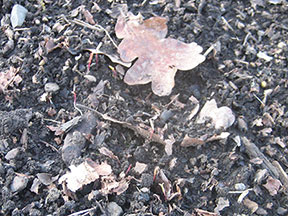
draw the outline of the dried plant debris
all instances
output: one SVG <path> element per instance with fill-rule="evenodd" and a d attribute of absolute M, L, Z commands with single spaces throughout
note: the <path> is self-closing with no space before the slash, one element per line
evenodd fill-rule
<path fill-rule="evenodd" d="M 19 70 L 19 68 L 10 67 L 9 70 L 3 73 L 0 73 L 0 93 L 2 93 L 9 87 L 7 86 L 11 86 L 15 85 L 18 86 L 21 81 L 22 81 L 22 77 L 18 74 Z"/>
<path fill-rule="evenodd" d="M 270 176 L 269 176 L 267 180 L 266 184 L 263 185 L 269 192 L 271 196 L 275 196 L 278 192 L 278 191 L 280 188 L 280 186 L 282 186 L 281 182 L 277 179 L 275 179 Z"/>
<path fill-rule="evenodd" d="M 197 123 L 202 124 L 200 123 L 205 123 L 206 120 L 212 119 L 212 122 L 216 130 L 217 129 L 222 129 L 220 128 L 226 129 L 231 126 L 234 122 L 235 121 L 235 117 L 231 109 L 230 108 L 225 106 L 218 108 L 215 99 L 213 99 L 211 100 L 206 102 L 199 114 L 197 121 Z"/>
<path fill-rule="evenodd" d="M 166 24 L 167 19 L 163 17 L 152 17 L 144 21 L 140 13 L 136 16 L 129 11 L 126 16 L 122 14 L 118 18 L 115 28 L 116 35 L 119 39 L 123 39 L 118 47 L 118 51 L 122 60 L 126 62 L 131 62 L 138 57 L 137 61 L 134 64 L 127 72 L 124 78 L 125 83 L 131 85 L 146 84 L 152 82 L 152 90 L 156 95 L 165 96 L 170 94 L 174 85 L 174 77 L 178 69 L 179 70 L 189 70 L 194 68 L 205 60 L 205 56 L 200 54 L 203 48 L 194 42 L 187 44 L 171 38 L 165 38 L 168 29 Z"/>
<path fill-rule="evenodd" d="M 214 212 L 218 213 L 220 216 L 220 211 L 221 211 L 225 208 L 230 206 L 230 204 L 229 200 L 222 197 L 218 197 L 220 198 L 217 200 L 217 205 L 215 209 L 214 208 Z"/>
<path fill-rule="evenodd" d="M 95 116 L 90 112 L 88 112 L 81 116 L 81 121 L 77 120 L 77 125 L 73 124 L 74 128 L 67 134 L 64 140 L 64 144 L 62 148 L 62 157 L 63 161 L 67 164 L 71 164 L 72 160 L 77 158 L 81 156 L 81 152 L 84 147 L 85 147 L 86 143 L 86 136 L 90 136 L 97 124 L 97 120 Z M 77 116 L 73 119 L 78 118 Z"/>
<path fill-rule="evenodd" d="M 84 186 L 100 178 L 100 176 L 106 176 L 111 174 L 112 173 L 112 169 L 110 165 L 106 163 L 104 163 L 98 164 L 90 159 L 88 159 L 84 161 L 84 162 L 77 166 L 72 165 L 68 168 L 70 168 L 70 172 L 60 177 L 59 182 L 61 184 L 65 182 L 67 185 L 67 187 L 70 191 L 75 192 Z"/>
<path fill-rule="evenodd" d="M 101 187 L 100 192 L 104 194 L 108 194 L 115 193 L 119 195 L 124 192 L 128 189 L 131 177 L 127 176 L 127 177 L 123 176 L 122 178 L 117 179 L 117 177 L 113 174 L 111 166 L 105 162 L 99 164 L 88 158 L 84 162 L 77 166 L 72 165 L 69 167 L 71 171 L 60 177 L 59 182 L 60 184 L 64 184 L 66 188 L 70 190 L 71 192 L 75 192 L 80 189 L 85 185 L 89 184 L 98 180 L 101 182 Z"/>

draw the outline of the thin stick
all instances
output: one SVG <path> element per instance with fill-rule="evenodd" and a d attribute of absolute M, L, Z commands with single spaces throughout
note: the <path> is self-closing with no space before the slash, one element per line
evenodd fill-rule
<path fill-rule="evenodd" d="M 85 214 L 93 210 L 97 209 L 97 206 L 89 209 L 87 209 L 73 213 L 67 216 L 76 216 L 80 215 Z"/>
<path fill-rule="evenodd" d="M 263 107 L 265 107 L 265 103 L 254 93 L 253 92 L 253 96 L 260 102 Z"/>
<path fill-rule="evenodd" d="M 59 153 L 59 150 L 51 144 L 45 141 L 41 140 L 40 141 L 40 142 L 46 145 L 47 145 L 53 149 L 51 150 L 57 151 L 55 152 Z"/>
<path fill-rule="evenodd" d="M 99 24 L 91 25 L 80 20 L 76 19 L 72 20 L 73 23 L 80 25 L 84 27 L 86 27 L 90 29 L 100 31 L 104 31 L 105 33 L 108 37 L 112 43 L 116 48 L 118 48 L 117 44 L 114 41 L 110 35 L 107 30 L 100 25 Z"/>
<path fill-rule="evenodd" d="M 216 43 L 213 44 L 207 49 L 203 55 L 206 57 L 207 57 L 207 56 L 212 50 L 216 48 Z"/>

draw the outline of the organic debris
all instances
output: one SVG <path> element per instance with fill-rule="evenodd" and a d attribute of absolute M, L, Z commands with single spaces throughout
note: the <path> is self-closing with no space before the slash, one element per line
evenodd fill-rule
<path fill-rule="evenodd" d="M 176 197 L 181 197 L 181 192 L 179 186 L 180 182 L 177 182 L 179 183 L 175 185 L 177 186 L 176 189 L 178 191 L 174 192 L 173 189 L 172 185 L 170 181 L 166 176 L 163 171 L 163 170 L 158 167 L 155 167 L 154 171 L 154 175 L 153 179 L 155 183 L 159 186 L 161 190 L 165 200 L 168 201 L 169 201 Z"/>
<path fill-rule="evenodd" d="M 22 81 L 22 77 L 18 74 L 19 70 L 19 68 L 10 67 L 9 70 L 3 73 L 0 73 L 0 93 L 2 93 L 9 87 L 7 86 L 11 86 L 15 85 L 18 86 L 21 81 Z"/>
<path fill-rule="evenodd" d="M 88 159 L 84 161 L 84 162 L 77 166 L 72 165 L 69 167 L 71 171 L 62 176 L 59 180 L 59 184 L 61 184 L 65 183 L 67 187 L 70 191 L 75 192 L 81 188 L 83 186 L 95 181 L 101 177 L 102 176 L 108 176 L 112 174 L 112 170 L 111 166 L 106 163 L 104 163 L 98 164 L 90 159 Z"/>
<path fill-rule="evenodd" d="M 100 153 L 113 159 L 120 163 L 120 162 L 117 156 L 115 155 L 114 154 L 114 153 L 105 147 L 101 147 L 99 150 Z"/>
<path fill-rule="evenodd" d="M 271 196 L 275 196 L 280 188 L 281 184 L 282 185 L 280 181 L 277 179 L 275 179 L 270 176 L 269 176 L 267 180 L 267 183 L 263 185 L 269 192 Z"/>
<path fill-rule="evenodd" d="M 206 102 L 199 114 L 197 121 L 198 124 L 205 123 L 206 120 L 212 119 L 212 122 L 216 130 L 217 129 L 221 129 L 221 128 L 225 129 L 229 127 L 234 123 L 235 119 L 235 117 L 231 109 L 230 108 L 225 106 L 218 108 L 215 99 L 213 99 L 211 100 Z"/>
<path fill-rule="evenodd" d="M 188 70 L 192 69 L 205 60 L 204 56 L 200 54 L 202 51 L 202 47 L 193 42 L 189 44 L 187 44 L 171 38 L 165 38 L 168 30 L 166 23 L 167 19 L 163 17 L 152 17 L 144 21 L 140 13 L 136 17 L 132 12 L 128 12 L 127 16 L 121 14 L 118 18 L 115 28 L 116 35 L 119 39 L 123 39 L 118 47 L 118 51 L 122 60 L 126 62 L 131 62 L 138 57 L 137 61 L 134 64 L 126 73 L 124 80 L 127 84 L 132 85 L 144 84 L 152 82 L 152 90 L 156 95 L 165 96 L 170 94 L 174 85 L 174 77 L 178 69 L 181 70 Z"/>

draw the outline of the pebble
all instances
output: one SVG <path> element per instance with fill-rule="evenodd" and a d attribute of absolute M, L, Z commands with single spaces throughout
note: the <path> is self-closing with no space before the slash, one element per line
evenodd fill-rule
<path fill-rule="evenodd" d="M 271 0 L 267 1 L 271 4 L 275 4 L 274 5 L 282 3 L 283 0 Z"/>
<path fill-rule="evenodd" d="M 60 197 L 61 193 L 57 188 L 53 188 L 51 189 L 50 189 L 46 198 L 45 203 L 52 203 L 54 202 Z"/>
<path fill-rule="evenodd" d="M 46 83 L 44 87 L 44 90 L 47 92 L 55 92 L 59 90 L 60 88 L 58 84 L 54 83 Z"/>
<path fill-rule="evenodd" d="M 240 191 L 244 191 L 246 188 L 245 184 L 241 183 L 237 183 L 236 185 L 235 183 L 235 189 Z"/>
<path fill-rule="evenodd" d="M 0 142 L 0 151 L 2 154 L 5 150 L 6 152 L 7 147 L 8 149 L 9 144 L 7 140 L 5 139 L 1 139 Z"/>
<path fill-rule="evenodd" d="M 174 114 L 173 113 L 171 110 L 165 110 L 161 113 L 160 118 L 164 123 L 168 121 L 171 117 L 173 117 Z"/>
<path fill-rule="evenodd" d="M 287 209 L 283 208 L 284 207 L 279 207 L 277 210 L 277 214 L 280 215 L 287 215 Z"/>
<path fill-rule="evenodd" d="M 10 20 L 13 28 L 18 27 L 19 27 L 24 23 L 26 16 L 28 12 L 28 10 L 24 7 L 18 4 L 14 5 L 12 9 L 11 14 Z"/>
<path fill-rule="evenodd" d="M 259 207 L 256 212 L 257 215 L 268 215 L 268 212 L 263 208 Z"/>
<path fill-rule="evenodd" d="M 110 202 L 107 207 L 107 209 L 108 215 L 113 216 L 120 216 L 123 212 L 122 208 L 115 202 Z"/>
<path fill-rule="evenodd" d="M 14 40 L 10 40 L 12 39 L 8 40 L 7 42 L 3 47 L 2 52 L 4 56 L 8 55 L 14 48 L 15 47 Z"/>
<path fill-rule="evenodd" d="M 11 150 L 5 155 L 5 159 L 8 160 L 12 160 L 16 158 L 20 151 L 20 148 L 15 148 Z"/>
<path fill-rule="evenodd" d="M 25 176 L 15 176 L 10 186 L 11 191 L 14 192 L 18 192 L 24 189 L 25 188 L 26 188 L 28 182 L 28 178 Z"/>

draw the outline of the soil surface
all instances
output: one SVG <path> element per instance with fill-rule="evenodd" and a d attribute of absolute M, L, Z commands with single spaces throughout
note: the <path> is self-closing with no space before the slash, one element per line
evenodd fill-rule
<path fill-rule="evenodd" d="M 133 1 L 63 1 L 42 1 L 2 0 L 1 4 L 0 107 L 0 215 L 202 215 L 288 215 L 287 177 L 288 163 L 287 150 L 288 134 L 288 71 L 287 67 L 288 33 L 287 2 L 267 0 L 233 1 L 200 0 L 190 1 L 179 0 Z M 141 13 L 144 19 L 155 16 L 168 17 L 168 36 L 186 43 L 194 42 L 203 47 L 203 53 L 210 48 L 205 61 L 190 71 L 178 71 L 175 78 L 175 86 L 170 96 L 160 97 L 152 93 L 151 84 L 130 86 L 123 81 L 123 75 L 127 68 L 112 62 L 106 55 L 118 53 L 111 40 L 118 44 L 122 41 L 116 37 L 114 30 L 119 10 L 126 7 L 134 14 Z M 73 191 L 63 176 L 74 168 L 82 164 L 93 170 L 109 165 L 112 171 L 85 183 L 86 179 L 81 177 L 83 170 L 74 172 L 74 177 L 81 186 Z M 216 115 L 224 122 L 229 120 L 233 125 L 216 129 L 212 119 L 199 123 L 199 112 L 205 104 L 214 99 L 219 107 L 227 106 Z M 9 16 L 15 3 L 22 4 L 28 11 L 25 21 L 21 27 L 12 28 Z M 102 42 L 101 50 L 106 54 L 91 55 L 87 49 L 95 49 Z M 226 115 L 230 109 L 234 112 L 231 118 Z"/>

